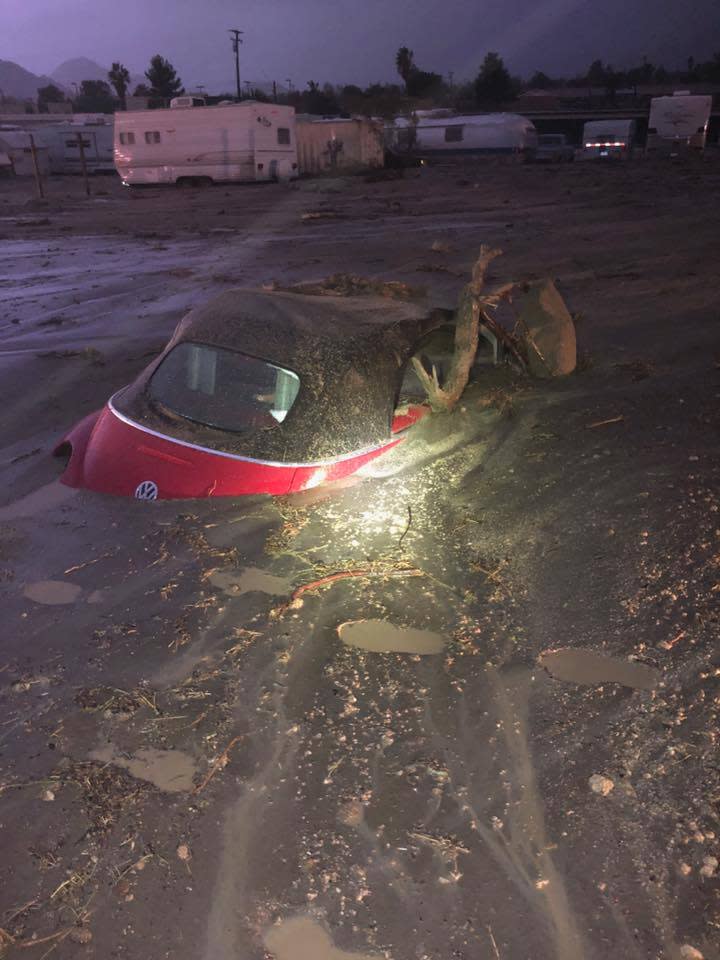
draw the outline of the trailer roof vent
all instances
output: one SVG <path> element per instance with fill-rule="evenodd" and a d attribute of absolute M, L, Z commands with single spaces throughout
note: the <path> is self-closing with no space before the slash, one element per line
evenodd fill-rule
<path fill-rule="evenodd" d="M 206 105 L 205 99 L 201 97 L 191 96 L 182 96 L 171 99 L 170 104 L 171 109 L 195 107 Z"/>

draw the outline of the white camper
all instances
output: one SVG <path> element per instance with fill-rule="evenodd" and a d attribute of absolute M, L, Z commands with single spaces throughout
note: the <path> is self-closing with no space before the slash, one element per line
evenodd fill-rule
<path fill-rule="evenodd" d="M 35 168 L 32 156 L 31 135 L 26 131 L 18 128 L 10 129 L 0 129 L 0 152 L 8 157 L 12 171 L 17 176 L 34 176 Z M 49 174 L 49 165 L 48 150 L 36 132 L 32 134 L 35 147 L 35 154 L 39 172 L 42 176 Z"/>
<path fill-rule="evenodd" d="M 52 173 L 67 174 L 81 173 L 80 138 L 81 136 L 87 170 L 90 174 L 114 171 L 113 128 L 113 118 L 109 117 L 96 120 L 84 120 L 55 124 L 46 127 L 39 133 L 48 149 L 49 153 L 50 169 Z"/>
<path fill-rule="evenodd" d="M 482 115 L 455 115 L 448 111 L 431 111 L 427 113 L 418 113 L 409 118 L 400 117 L 387 129 L 386 145 L 393 154 L 425 157 L 506 154 L 532 159 L 537 147 L 537 132 L 532 122 L 519 115 L 502 113 Z"/>
<path fill-rule="evenodd" d="M 613 119 L 586 122 L 583 129 L 582 146 L 575 159 L 587 160 L 596 159 L 630 159 L 635 138 L 636 126 L 635 120 L 629 119 Z"/>
<path fill-rule="evenodd" d="M 182 97 L 172 101 L 170 108 L 116 113 L 115 118 L 114 156 L 116 169 L 126 185 L 173 183 L 249 182 L 296 178 L 298 173 L 295 128 L 295 111 L 292 107 L 248 101 L 207 106 L 196 98 Z"/>
<path fill-rule="evenodd" d="M 651 100 L 646 152 L 651 155 L 663 154 L 672 156 L 694 150 L 703 151 L 706 143 L 707 129 L 712 108 L 712 95 L 693 95 L 679 91 L 672 96 L 658 97 Z"/>

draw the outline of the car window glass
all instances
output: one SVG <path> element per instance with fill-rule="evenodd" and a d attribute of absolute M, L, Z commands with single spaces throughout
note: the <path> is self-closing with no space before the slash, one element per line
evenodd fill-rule
<path fill-rule="evenodd" d="M 285 419 L 298 394 L 300 381 L 295 373 L 260 359 L 237 352 L 204 344 L 181 343 L 167 355 L 150 380 L 149 391 L 151 398 L 173 412 L 187 419 L 224 430 L 235 431 L 273 426 Z"/>

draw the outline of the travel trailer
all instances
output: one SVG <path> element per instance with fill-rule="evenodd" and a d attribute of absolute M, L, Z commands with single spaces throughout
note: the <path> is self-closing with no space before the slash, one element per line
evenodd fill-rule
<path fill-rule="evenodd" d="M 295 111 L 292 107 L 248 101 L 207 106 L 196 97 L 181 97 L 171 101 L 170 108 L 116 113 L 115 118 L 114 157 L 117 171 L 125 185 L 158 184 L 203 184 L 217 182 L 238 182 L 288 180 L 298 176 L 295 128 Z"/>
<path fill-rule="evenodd" d="M 576 159 L 584 160 L 601 159 L 628 159 L 631 155 L 634 142 L 636 125 L 634 120 L 617 118 L 586 122 L 583 129 L 582 145 Z"/>
<path fill-rule="evenodd" d="M 532 122 L 519 115 L 502 113 L 482 115 L 455 115 L 448 111 L 417 112 L 411 118 L 399 117 L 386 131 L 386 146 L 390 152 L 399 156 L 405 155 L 423 158 L 464 155 L 481 155 L 506 154 L 531 159 L 534 155 L 537 145 L 537 132 Z"/>
<path fill-rule="evenodd" d="M 18 128 L 6 129 L 0 128 L 0 153 L 8 158 L 11 171 L 16 176 L 34 176 L 35 168 L 32 155 L 31 136 L 27 131 Z M 35 155 L 39 173 L 44 176 L 49 173 L 49 163 L 48 150 L 38 134 L 34 132 Z"/>
<path fill-rule="evenodd" d="M 653 98 L 651 102 L 646 151 L 648 155 L 666 155 L 673 156 L 692 151 L 704 151 L 708 126 L 712 105 L 712 95 L 692 95 L 678 90 L 673 96 L 669 96 Z"/>
<path fill-rule="evenodd" d="M 82 173 L 79 136 L 81 136 L 87 172 L 91 174 L 102 172 L 114 171 L 113 130 L 112 116 L 94 121 L 68 122 L 49 125 L 38 132 L 49 152 L 50 172 L 61 174 Z"/>

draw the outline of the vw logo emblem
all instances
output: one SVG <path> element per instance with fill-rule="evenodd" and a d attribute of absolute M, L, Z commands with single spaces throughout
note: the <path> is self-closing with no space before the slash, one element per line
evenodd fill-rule
<path fill-rule="evenodd" d="M 153 480 L 145 480 L 140 483 L 135 490 L 134 495 L 136 499 L 149 501 L 158 499 L 158 486 Z"/>

